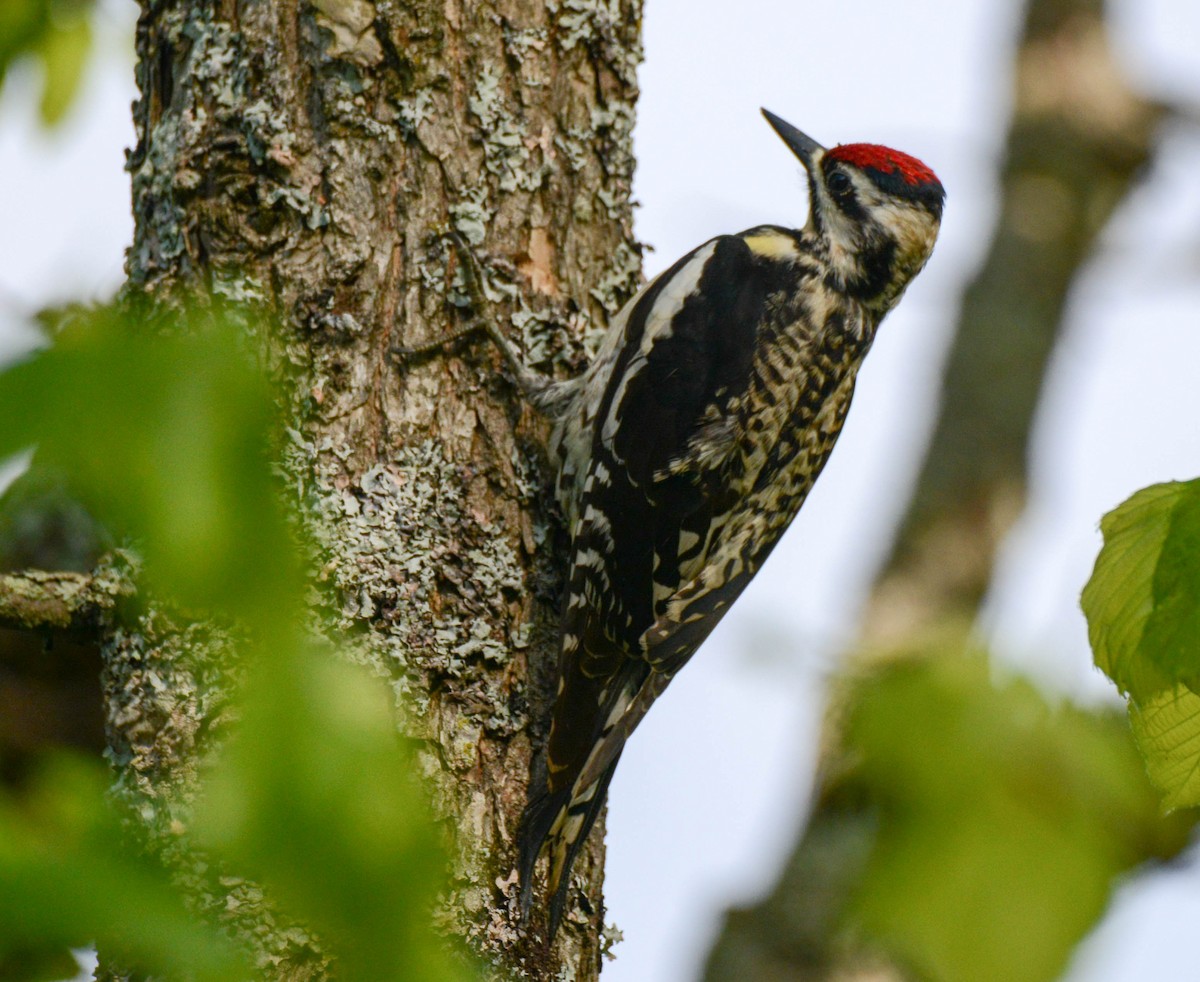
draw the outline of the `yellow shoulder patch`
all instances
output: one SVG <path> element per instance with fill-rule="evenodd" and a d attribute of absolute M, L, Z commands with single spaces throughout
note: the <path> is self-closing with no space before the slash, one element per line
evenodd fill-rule
<path fill-rule="evenodd" d="M 799 256 L 794 240 L 789 236 L 776 232 L 766 231 L 744 236 L 743 239 L 752 252 L 763 257 L 775 259 L 787 259 Z"/>

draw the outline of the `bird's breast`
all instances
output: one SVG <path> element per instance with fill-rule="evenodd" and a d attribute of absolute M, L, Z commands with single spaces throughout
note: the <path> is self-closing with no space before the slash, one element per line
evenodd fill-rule
<path fill-rule="evenodd" d="M 741 493 L 748 494 L 766 482 L 774 481 L 781 471 L 804 467 L 803 461 L 795 461 L 798 454 L 820 450 L 828 440 L 831 404 L 849 378 L 851 384 L 874 333 L 864 314 L 817 290 L 779 303 L 778 316 L 764 324 L 753 363 L 752 376 L 740 409 L 743 417 L 739 481 Z"/>

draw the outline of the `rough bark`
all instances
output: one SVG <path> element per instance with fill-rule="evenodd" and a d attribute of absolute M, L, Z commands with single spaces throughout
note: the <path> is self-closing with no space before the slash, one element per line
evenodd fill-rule
<path fill-rule="evenodd" d="M 321 551 L 320 592 L 328 624 L 354 639 L 348 655 L 394 680 L 411 735 L 421 740 L 435 806 L 454 838 L 453 888 L 441 920 L 499 966 L 541 977 L 596 978 L 602 953 L 601 836 L 576 866 L 580 897 L 550 952 L 515 926 L 512 840 L 524 802 L 530 755 L 542 744 L 557 643 L 556 623 L 562 550 L 539 445 L 543 426 L 504 379 L 497 354 L 481 345 L 398 367 L 390 348 L 418 344 L 455 327 L 469 301 L 451 232 L 469 244 L 482 266 L 491 314 L 547 370 L 574 371 L 584 359 L 585 342 L 637 287 L 641 260 L 631 223 L 632 140 L 641 0 L 370 3 L 366 0 L 143 0 L 138 32 L 137 145 L 129 157 L 137 232 L 128 257 L 129 288 L 161 295 L 199 281 L 225 295 L 267 302 L 284 323 L 271 357 L 293 393 L 294 437 L 285 464 Z M 216 672 L 230 641 L 209 627 L 179 623 L 155 609 L 107 645 L 105 680 L 110 750 L 119 767 L 119 786 L 165 844 L 175 812 L 186 807 L 198 741 L 220 706 Z M 268 978 L 324 978 L 328 968 L 305 932 L 240 915 L 229 925 L 254 944 Z M 203 871 L 176 857 L 203 895 Z"/>
<path fill-rule="evenodd" d="M 1123 77 L 1105 29 L 1103 0 L 1031 0 L 1015 58 L 1015 98 L 1000 175 L 1001 214 L 985 263 L 964 294 L 945 371 L 937 421 L 908 509 L 864 611 L 861 649 L 850 656 L 859 669 L 873 660 L 907 657 L 948 639 L 964 641 L 988 586 L 998 548 L 1024 507 L 1030 435 L 1048 364 L 1060 333 L 1068 297 L 1112 212 L 1130 191 L 1151 156 L 1164 108 L 1134 92 Z M 812 817 L 773 894 L 752 908 L 731 911 L 706 968 L 706 979 L 892 979 L 902 974 L 857 940 L 838 931 L 839 918 L 870 846 L 871 830 L 860 803 L 843 801 L 837 782 L 839 700 L 835 692 L 822 738 L 822 777 Z"/>
<path fill-rule="evenodd" d="M 121 596 L 128 591 L 127 582 L 117 574 L 107 575 L 100 573 L 90 575 L 66 572 L 46 572 L 31 570 L 20 573 L 0 575 L 0 628 L 28 631 L 61 632 L 92 637 L 98 635 L 109 620 Z"/>

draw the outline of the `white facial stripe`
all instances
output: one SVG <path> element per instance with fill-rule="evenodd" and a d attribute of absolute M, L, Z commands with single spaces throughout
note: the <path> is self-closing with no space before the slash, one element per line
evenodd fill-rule
<path fill-rule="evenodd" d="M 906 270 L 908 279 L 923 265 L 936 232 L 937 221 L 919 205 L 889 196 L 864 174 L 853 167 L 841 167 L 839 171 L 851 178 L 857 203 L 868 216 L 866 223 L 854 220 L 841 210 L 822 182 L 818 182 L 818 193 L 821 199 L 821 216 L 829 249 L 831 265 L 845 281 L 852 281 L 861 275 L 860 258 L 865 241 L 881 232 L 896 241 L 898 268 Z"/>

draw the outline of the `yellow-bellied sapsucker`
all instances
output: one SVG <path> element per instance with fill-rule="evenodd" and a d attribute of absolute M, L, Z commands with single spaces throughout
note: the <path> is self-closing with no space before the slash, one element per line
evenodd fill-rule
<path fill-rule="evenodd" d="M 827 149 L 765 109 L 766 118 L 807 169 L 811 218 L 802 230 L 767 225 L 709 240 L 653 280 L 615 318 L 597 355 L 582 377 L 549 383 L 521 365 L 513 350 L 493 328 L 523 386 L 554 421 L 551 448 L 559 467 L 558 494 L 570 526 L 572 555 L 563 615 L 559 682 L 543 777 L 535 778 L 518 840 L 523 910 L 529 910 L 536 861 L 548 846 L 551 937 L 563 913 L 572 865 L 599 812 L 626 739 L 757 572 L 800 507 L 831 452 L 849 408 L 857 372 L 882 319 L 932 254 L 945 199 L 941 183 L 926 165 L 906 154 L 874 144 L 849 144 Z"/>

